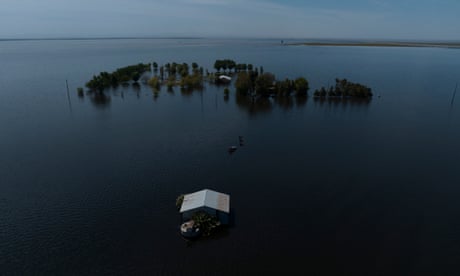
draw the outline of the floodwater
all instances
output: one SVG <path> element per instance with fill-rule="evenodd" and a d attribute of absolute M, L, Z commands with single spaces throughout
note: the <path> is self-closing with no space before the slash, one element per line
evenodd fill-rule
<path fill-rule="evenodd" d="M 120 274 L 186 275 L 460 275 L 460 207 L 458 200 L 460 193 L 460 97 L 451 102 L 459 76 L 460 54 L 456 49 L 282 46 L 273 40 L 142 39 L 120 40 L 0 41 L 0 274 L 91 275 Z M 105 93 L 105 97 L 78 96 L 76 90 L 95 74 L 140 62 L 196 62 L 211 71 L 215 60 L 226 58 L 263 67 L 265 72 L 274 72 L 279 79 L 306 76 L 312 89 L 332 85 L 337 77 L 368 85 L 376 96 L 370 101 L 317 101 L 313 98 L 251 101 L 237 96 L 231 85 L 229 98 L 224 97 L 224 87 L 207 85 L 203 92 L 183 93 L 177 88 L 172 92 L 162 90 L 156 96 L 148 86 L 123 86 Z M 179 215 L 175 207 L 175 199 L 179 194 L 197 191 L 205 187 L 230 194 L 236 225 L 212 238 L 187 244 L 178 234 Z M 239 135 L 244 136 L 245 145 L 229 156 L 227 147 L 238 144 Z M 66 79 L 71 90 L 67 97 Z"/>

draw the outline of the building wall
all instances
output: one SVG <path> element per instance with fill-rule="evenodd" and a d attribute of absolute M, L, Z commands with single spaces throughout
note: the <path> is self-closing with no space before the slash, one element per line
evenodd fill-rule
<path fill-rule="evenodd" d="M 221 212 L 211 208 L 205 207 L 202 207 L 191 210 L 182 213 L 182 220 L 185 221 L 190 220 L 192 216 L 195 212 L 202 211 L 203 211 L 213 216 L 217 217 L 220 222 L 225 225 L 228 225 L 230 222 L 230 215 L 224 212 Z"/>

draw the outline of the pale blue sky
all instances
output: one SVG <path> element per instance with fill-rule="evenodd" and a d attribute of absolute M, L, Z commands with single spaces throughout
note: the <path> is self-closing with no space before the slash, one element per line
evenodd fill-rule
<path fill-rule="evenodd" d="M 299 38 L 341 38 L 384 39 L 460 40 L 460 0 L 287 0 L 150 0 L 0 0 L 0 38 L 80 37 L 183 36 L 216 37 Z"/>

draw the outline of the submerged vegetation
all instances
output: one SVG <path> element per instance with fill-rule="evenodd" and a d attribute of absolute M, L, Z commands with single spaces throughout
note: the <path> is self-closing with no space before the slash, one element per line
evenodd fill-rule
<path fill-rule="evenodd" d="M 203 211 L 199 211 L 195 213 L 194 213 L 191 218 L 195 223 L 196 227 L 199 228 L 203 236 L 210 236 L 221 224 L 217 218 Z"/>
<path fill-rule="evenodd" d="M 140 64 L 119 68 L 115 71 L 111 73 L 106 72 L 102 72 L 98 75 L 93 77 L 91 80 L 86 83 L 86 87 L 94 91 L 102 91 L 107 88 L 111 87 L 115 87 L 122 83 L 126 83 L 130 81 L 137 83 L 141 77 L 144 73 L 150 70 L 150 64 L 138 63 Z"/>
<path fill-rule="evenodd" d="M 155 62 L 145 64 L 141 63 L 120 68 L 111 73 L 103 72 L 93 77 L 86 85 L 93 97 L 99 99 L 105 89 L 114 88 L 121 84 L 125 86 L 131 84 L 135 89 L 140 90 L 139 80 L 152 88 L 154 99 L 157 99 L 161 88 L 166 85 L 168 92 L 173 92 L 174 87 L 180 87 L 182 95 L 190 95 L 196 90 L 203 90 L 205 82 L 212 84 L 225 86 L 223 96 L 225 101 L 229 101 L 230 83 L 234 85 L 236 92 L 236 104 L 243 104 L 252 110 L 255 104 L 262 103 L 263 110 L 269 110 L 274 102 L 283 108 L 290 108 L 293 104 L 293 97 L 297 105 L 304 105 L 309 95 L 310 83 L 306 78 L 301 76 L 293 79 L 278 80 L 275 75 L 269 72 L 265 72 L 263 67 L 257 67 L 252 64 L 238 63 L 230 59 L 223 59 L 214 61 L 214 72 L 205 69 L 194 62 L 190 64 L 184 63 L 170 62 L 162 65 Z M 370 88 L 362 84 L 350 82 L 346 79 L 336 79 L 335 87 L 322 87 L 315 90 L 313 94 L 314 99 L 328 99 L 336 101 L 363 100 L 362 99 L 370 100 L 373 94 Z M 79 88 L 77 92 L 82 97 L 83 89 Z"/>
<path fill-rule="evenodd" d="M 369 87 L 356 83 L 350 82 L 346 79 L 336 79 L 335 87 L 329 87 L 329 89 L 322 87 L 319 89 L 315 90 L 314 95 L 316 97 L 324 97 L 345 98 L 368 98 L 373 96 L 371 89 Z"/>
<path fill-rule="evenodd" d="M 287 78 L 280 81 L 275 79 L 275 75 L 271 73 L 264 73 L 260 74 L 256 71 L 252 71 L 248 72 L 240 72 L 235 83 L 236 90 L 242 94 L 251 94 L 254 96 L 292 96 L 295 91 L 295 95 L 304 97 L 308 95 L 309 85 L 308 80 L 303 77 L 298 77 L 297 79 L 293 80 Z"/>

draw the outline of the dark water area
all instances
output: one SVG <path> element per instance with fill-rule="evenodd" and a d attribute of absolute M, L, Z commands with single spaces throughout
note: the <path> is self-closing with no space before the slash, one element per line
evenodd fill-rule
<path fill-rule="evenodd" d="M 131 40 L 1 41 L 0 47 L 0 275 L 59 274 L 82 275 L 131 274 L 174 275 L 460 275 L 460 175 L 460 98 L 450 104 L 456 83 L 460 80 L 460 54 L 455 49 L 280 46 L 275 40 L 139 39 Z M 313 99 L 263 99 L 255 102 L 237 95 L 231 85 L 229 98 L 224 97 L 224 87 L 207 85 L 202 92 L 184 93 L 177 88 L 172 92 L 162 89 L 156 96 L 148 86 L 121 86 L 105 93 L 104 97 L 78 96 L 76 90 L 95 74 L 140 62 L 195 62 L 211 70 L 215 59 L 226 58 L 261 66 L 281 79 L 305 76 L 310 82 L 311 90 L 333 84 L 336 76 L 370 86 L 376 95 L 371 101 L 320 101 Z M 174 204 L 179 194 L 197 191 L 205 187 L 230 194 L 236 225 L 212 238 L 188 244 L 178 234 L 179 216 Z M 246 144 L 230 156 L 226 148 L 237 144 L 240 134 Z M 70 104 L 66 92 L 66 78 L 70 88 Z"/>

